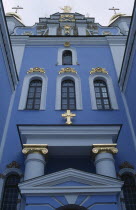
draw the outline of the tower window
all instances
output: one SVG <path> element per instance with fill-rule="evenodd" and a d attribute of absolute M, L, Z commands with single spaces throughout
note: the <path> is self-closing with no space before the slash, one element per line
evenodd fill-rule
<path fill-rule="evenodd" d="M 109 97 L 106 83 L 102 80 L 95 80 L 94 83 L 95 95 L 96 99 L 97 109 L 106 110 L 112 109 L 111 108 L 110 101 Z"/>
<path fill-rule="evenodd" d="M 62 59 L 62 65 L 72 65 L 72 52 L 70 50 L 66 50 L 63 52 Z"/>
<path fill-rule="evenodd" d="M 71 80 L 65 80 L 62 82 L 61 89 L 61 109 L 64 110 L 72 110 L 76 109 L 76 105 L 75 90 L 75 83 Z"/>
<path fill-rule="evenodd" d="M 15 210 L 17 206 L 18 194 L 19 193 L 18 189 L 18 185 L 20 178 L 18 175 L 13 174 L 9 176 L 8 177 L 5 184 L 4 194 L 3 195 L 2 210 L 6 210 L 10 209 L 11 210 Z"/>
<path fill-rule="evenodd" d="M 26 105 L 26 109 L 31 110 L 39 110 L 40 108 L 41 97 L 42 87 L 42 81 L 40 80 L 32 80 L 30 83 L 28 93 Z"/>
<path fill-rule="evenodd" d="M 128 173 L 123 175 L 122 174 L 122 179 L 124 182 L 123 190 L 125 201 L 126 208 L 127 210 L 131 210 L 136 209 L 136 186 L 135 177 Z"/>

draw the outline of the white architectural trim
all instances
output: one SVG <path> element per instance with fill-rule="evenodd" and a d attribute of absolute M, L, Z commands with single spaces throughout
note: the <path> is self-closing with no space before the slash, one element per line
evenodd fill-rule
<path fill-rule="evenodd" d="M 30 82 L 34 79 L 41 79 L 42 81 L 42 88 L 41 97 L 40 110 L 45 110 L 46 106 L 46 101 L 47 89 L 47 85 L 48 79 L 46 75 L 38 72 L 33 72 L 35 73 L 28 74 L 25 76 L 22 88 L 21 97 L 20 96 L 19 108 L 17 109 L 22 110 L 24 110 L 26 108 L 26 104 L 28 92 Z"/>
<path fill-rule="evenodd" d="M 118 110 L 118 106 L 115 93 L 114 90 L 114 89 L 111 77 L 109 75 L 101 73 L 94 73 L 96 74 L 91 74 L 89 77 L 89 79 L 90 93 L 91 99 L 92 109 L 95 110 L 97 110 L 96 97 L 95 98 L 94 82 L 95 79 L 99 79 L 104 81 L 105 83 L 106 81 L 109 96 L 111 105 L 111 108 L 115 110 Z"/>
<path fill-rule="evenodd" d="M 69 47 L 65 48 L 67 47 L 62 47 L 64 48 L 59 48 L 58 51 L 57 65 L 63 65 L 62 62 L 62 56 L 64 51 L 68 50 L 72 52 L 72 65 L 77 65 L 77 53 L 75 48 Z"/>
<path fill-rule="evenodd" d="M 19 185 L 20 191 L 21 189 L 21 194 L 30 195 L 38 195 L 39 193 L 43 195 L 47 195 L 51 194 L 55 195 L 60 194 L 71 194 L 71 192 L 74 194 L 84 193 L 88 193 L 93 195 L 102 194 L 117 194 L 121 192 L 121 188 L 123 184 L 123 182 L 119 180 L 104 176 L 94 174 L 80 171 L 75 169 L 70 168 L 65 170 L 46 175 L 33 179 L 27 181 L 20 184 Z M 81 186 L 77 186 L 76 184 L 72 186 L 66 186 L 61 184 L 65 183 L 70 181 L 81 183 Z"/>
<path fill-rule="evenodd" d="M 107 35 L 106 37 L 85 37 L 87 38 L 81 37 L 46 37 L 46 39 L 43 37 L 32 37 L 20 35 L 21 36 L 11 36 L 11 40 L 12 44 L 26 44 L 27 47 L 28 45 L 32 47 L 39 46 L 40 44 L 40 47 L 46 47 L 44 46 L 52 47 L 60 45 L 64 45 L 65 42 L 70 42 L 71 45 L 74 46 L 76 45 L 76 49 L 79 45 L 80 47 L 86 45 L 86 47 L 91 47 L 88 45 L 92 45 L 96 47 L 102 46 L 109 45 L 109 43 L 107 39 Z M 122 36 L 118 35 L 120 36 L 112 36 L 113 42 L 113 44 L 118 44 L 116 43 L 124 44 L 124 40 L 125 42 L 127 38 L 127 36 Z"/>
<path fill-rule="evenodd" d="M 83 106 L 82 108 L 82 99 L 81 84 L 80 77 L 78 75 L 71 73 L 66 73 L 58 75 L 56 83 L 56 101 L 55 110 L 61 110 L 61 85 L 62 81 L 64 81 L 66 79 L 70 79 L 74 81 L 75 83 L 75 87 L 76 103 L 76 109 L 78 110 L 82 110 Z"/>
<path fill-rule="evenodd" d="M 63 126 L 19 126 L 19 130 L 21 138 L 22 144 L 48 144 L 49 152 L 50 150 L 50 155 L 58 155 L 58 154 L 63 156 L 68 155 L 77 155 L 84 156 L 90 155 L 91 147 L 94 143 L 95 141 L 95 144 L 111 144 L 116 142 L 120 129 L 120 125 L 110 126 L 103 125 L 95 126 L 67 126 L 61 125 Z M 59 139 L 59 141 L 56 140 Z"/>

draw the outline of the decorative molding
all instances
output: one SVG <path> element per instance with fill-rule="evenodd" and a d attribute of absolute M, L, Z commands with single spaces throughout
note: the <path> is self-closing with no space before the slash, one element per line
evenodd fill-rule
<path fill-rule="evenodd" d="M 45 195 L 58 194 L 58 195 L 62 194 L 71 195 L 71 191 L 74 196 L 77 192 L 79 194 L 82 193 L 88 193 L 97 195 L 101 193 L 108 193 L 116 195 L 117 194 L 122 191 L 121 190 L 122 185 L 123 187 L 123 182 L 117 179 L 113 179 L 113 178 L 100 175 L 96 174 L 89 173 L 81 171 L 74 169 L 71 168 L 64 170 L 47 175 L 28 180 L 27 182 L 23 182 L 19 184 L 19 189 L 20 187 L 21 194 L 30 195 L 40 195 L 41 193 Z M 65 183 L 70 181 L 75 182 L 75 186 L 73 183 L 73 186 L 69 186 L 65 185 Z M 79 186 L 76 185 L 77 182 L 82 184 Z"/>
<path fill-rule="evenodd" d="M 5 167 L 10 168 L 18 168 L 19 170 L 20 166 L 16 161 L 13 161 Z"/>
<path fill-rule="evenodd" d="M 114 147 L 118 146 L 116 145 L 118 144 L 95 144 L 91 145 L 93 146 L 92 152 L 96 155 L 96 154 L 103 153 L 107 153 L 116 154 L 118 151 L 118 149 Z"/>
<path fill-rule="evenodd" d="M 70 47 L 70 42 L 65 42 L 64 45 L 66 47 Z"/>
<path fill-rule="evenodd" d="M 59 72 L 59 74 L 65 73 L 69 73 L 69 72 L 77 74 L 77 72 L 74 68 L 66 67 L 67 68 L 62 68 Z"/>
<path fill-rule="evenodd" d="M 107 72 L 104 68 L 98 67 L 96 68 L 92 68 L 92 71 L 91 69 L 90 74 L 99 73 L 101 73 L 108 74 L 108 70 Z"/>
<path fill-rule="evenodd" d="M 72 124 L 72 123 L 71 119 L 77 115 L 70 112 L 72 111 L 68 110 L 67 109 L 66 113 L 62 114 L 62 118 L 63 117 L 67 120 L 66 123 L 68 125 Z"/>
<path fill-rule="evenodd" d="M 23 144 L 24 149 L 23 147 L 22 153 L 26 155 L 32 153 L 39 153 L 45 155 L 48 153 L 48 148 L 47 150 L 48 145 L 46 144 Z"/>
<path fill-rule="evenodd" d="M 129 168 L 134 169 L 134 167 L 128 162 L 126 161 L 122 163 L 119 167 L 121 169 L 125 168 Z"/>
<path fill-rule="evenodd" d="M 24 35 L 18 36 L 13 36 L 15 35 L 11 36 L 11 41 L 13 45 L 22 44 L 26 44 L 27 47 L 28 45 L 33 47 L 37 45 L 39 45 L 42 47 L 46 46 L 50 47 L 54 47 L 55 44 L 55 47 L 57 42 L 57 45 L 64 45 L 65 40 L 66 41 L 68 41 L 72 44 L 70 45 L 77 45 L 76 48 L 79 47 L 86 45 L 86 47 L 90 48 L 89 44 L 90 45 L 94 45 L 97 48 L 102 45 L 104 46 L 109 44 L 108 43 L 107 39 L 111 38 L 110 39 L 112 40 L 113 44 L 117 44 L 119 46 L 126 43 L 127 37 L 128 36 L 114 36 L 96 37 L 85 37 L 87 38 L 81 37 L 46 37 L 46 39 L 43 37 L 32 37 Z"/>
<path fill-rule="evenodd" d="M 27 74 L 37 72 L 41 73 L 45 73 L 45 70 L 43 68 L 37 67 L 33 67 L 35 68 L 29 68 L 31 69 L 27 71 Z"/>

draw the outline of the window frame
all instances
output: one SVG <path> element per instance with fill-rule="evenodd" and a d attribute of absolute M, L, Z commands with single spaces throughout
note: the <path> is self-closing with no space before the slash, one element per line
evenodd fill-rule
<path fill-rule="evenodd" d="M 20 98 L 18 110 L 27 110 L 26 107 L 27 98 L 29 87 L 30 82 L 33 80 L 41 80 L 42 82 L 41 100 L 40 105 L 40 109 L 37 110 L 44 110 L 46 109 L 46 105 L 47 91 L 48 79 L 46 75 L 42 73 L 38 72 L 34 72 L 34 73 L 27 74 L 24 79 L 21 91 L 21 96 Z M 35 111 L 37 111 L 36 109 Z"/>
<path fill-rule="evenodd" d="M 67 50 L 67 49 L 63 51 L 62 56 L 62 65 L 72 65 L 73 61 L 72 63 L 72 51 L 71 50 Z M 69 57 L 70 61 L 71 62 L 67 62 L 65 61 L 64 63 L 64 61 L 66 58 L 66 56 L 63 55 L 66 53 L 68 53 L 69 51 L 69 55 L 68 54 L 67 58 L 69 56 L 70 58 Z"/>
<path fill-rule="evenodd" d="M 129 193 L 129 197 L 127 192 L 127 196 L 126 196 L 125 189 L 125 181 L 126 180 L 122 179 L 123 176 L 129 176 L 133 179 L 134 183 L 134 184 L 130 186 L 132 187 L 131 190 L 131 197 L 132 195 L 132 188 L 134 188 L 135 192 L 134 195 L 136 193 L 136 179 L 134 174 L 128 171 L 128 172 L 123 173 L 122 172 L 121 179 L 124 183 L 123 188 L 122 188 L 124 200 L 126 210 L 127 209 L 129 208 L 130 210 L 132 206 L 134 204 L 130 202 L 128 203 L 131 204 L 132 204 L 132 205 L 128 206 L 126 202 L 126 198 L 127 198 L 127 201 L 131 201 L 129 199 L 130 195 Z M 135 198 L 135 197 L 133 194 L 133 198 Z M 128 191 L 128 187 L 126 187 L 127 189 Z M 135 202 L 135 206 L 136 208 L 136 204 Z"/>
<path fill-rule="evenodd" d="M 31 81 L 29 84 L 29 87 L 27 96 L 26 105 L 26 110 L 38 110 L 40 109 L 40 102 L 39 105 L 38 103 L 39 107 L 38 109 L 35 108 L 36 103 L 36 99 L 39 99 L 41 103 L 41 99 L 42 85 L 42 81 L 40 79 L 34 80 L 36 79 L 32 80 Z M 41 88 L 40 95 L 40 97 L 36 97 L 37 91 L 37 89 L 40 87 Z M 29 100 L 33 100 L 32 107 L 33 108 L 28 108 L 28 104 L 29 106 L 28 102 Z M 36 86 L 38 85 L 37 84 L 33 86 L 31 86 L 32 82 L 35 83 L 33 82 L 39 82 L 40 80 L 40 86 Z M 33 87 L 34 89 L 33 95 L 35 96 L 31 97 L 29 95 L 31 92 L 30 91 Z"/>
<path fill-rule="evenodd" d="M 8 176 L 6 178 L 4 186 L 3 194 L 2 198 L 2 202 L 1 206 L 2 210 L 4 210 L 4 203 L 6 192 L 7 189 L 11 188 L 12 189 L 16 189 L 18 192 L 17 198 L 16 201 L 16 209 L 18 204 L 18 199 L 19 193 L 18 185 L 20 181 L 20 177 L 19 174 L 15 173 L 12 173 L 8 174 Z M 17 184 L 7 184 L 8 179 L 13 176 L 14 176 L 15 176 L 19 178 L 19 180 Z"/>
<path fill-rule="evenodd" d="M 69 73 L 71 72 L 67 73 L 59 74 L 56 80 L 56 97 L 55 110 L 61 110 L 61 84 L 63 80 L 65 80 L 69 79 L 74 81 L 75 83 L 75 90 L 76 106 L 76 110 L 81 110 L 83 109 L 82 100 L 82 96 L 81 83 L 80 78 L 77 74 Z"/>
<path fill-rule="evenodd" d="M 75 82 L 73 80 L 67 79 L 65 81 L 64 79 L 61 83 L 61 110 L 72 110 L 76 110 L 76 102 L 75 87 Z M 68 86 L 64 86 L 63 87 L 64 81 L 66 85 L 66 81 L 69 81 L 73 83 L 73 86 Z M 66 88 L 67 90 L 67 96 L 65 97 L 62 96 L 64 92 L 63 93 L 63 88 Z M 74 105 L 73 103 L 74 108 L 70 108 L 71 103 L 70 105 L 70 99 L 74 99 Z M 66 106 L 68 107 L 65 109 L 63 107 L 63 105 L 66 105 L 62 103 L 62 102 L 64 98 L 67 102 Z M 72 97 L 70 97 L 70 88 L 72 87 L 73 89 L 74 96 Z"/>
<path fill-rule="evenodd" d="M 94 87 L 94 80 L 102 80 L 106 83 L 108 92 L 109 93 L 109 97 L 111 105 L 111 109 L 103 110 L 104 111 L 119 110 L 118 105 L 115 93 L 114 88 L 111 77 L 107 74 L 101 73 L 94 73 L 89 76 L 89 80 L 90 94 L 91 102 L 92 110 L 100 110 L 97 108 L 96 99 Z"/>
<path fill-rule="evenodd" d="M 111 104 L 108 91 L 107 85 L 105 81 L 101 80 L 99 80 L 95 79 L 94 82 L 94 86 L 96 101 L 97 109 L 99 110 L 111 110 Z M 108 104 L 106 104 L 110 107 L 107 109 L 106 109 L 105 105 L 106 105 L 104 102 L 104 100 L 108 100 Z M 97 100 L 100 100 L 101 102 L 101 108 L 98 108 L 99 104 L 98 105 Z M 103 92 L 102 88 L 105 88 L 106 90 L 106 92 Z M 108 95 L 104 97 L 103 94 L 103 93 L 105 93 Z M 96 92 L 96 88 L 100 89 L 98 90 L 100 91 Z M 100 97 L 97 96 L 97 93 L 101 94 L 100 95 Z M 103 83 L 103 86 L 101 86 L 101 83 Z M 99 85 L 96 85 L 97 84 Z"/>
<path fill-rule="evenodd" d="M 68 50 L 71 51 L 72 55 L 72 64 L 70 65 L 78 65 L 77 56 L 77 52 L 75 48 L 71 47 L 62 47 L 64 48 L 59 48 L 58 51 L 57 61 L 57 65 L 63 65 L 62 56 L 64 51 Z M 66 66 L 65 64 L 64 66 Z"/>

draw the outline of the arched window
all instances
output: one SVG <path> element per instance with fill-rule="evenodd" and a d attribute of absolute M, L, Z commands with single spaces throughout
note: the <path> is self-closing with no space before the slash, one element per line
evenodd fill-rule
<path fill-rule="evenodd" d="M 28 95 L 27 96 L 26 109 L 31 110 L 39 110 L 40 108 L 41 97 L 42 87 L 42 81 L 40 80 L 32 80 L 29 85 Z"/>
<path fill-rule="evenodd" d="M 66 80 L 62 81 L 61 88 L 61 109 L 64 110 L 72 110 L 76 109 L 76 105 L 75 90 L 75 83 L 71 80 L 67 79 L 69 80 Z"/>
<path fill-rule="evenodd" d="M 109 97 L 106 83 L 102 80 L 95 80 L 94 83 L 95 94 L 96 100 L 97 109 L 106 110 L 107 110 L 111 109 L 110 101 Z"/>
<path fill-rule="evenodd" d="M 69 50 L 65 50 L 62 55 L 62 65 L 72 65 L 72 52 Z"/>
<path fill-rule="evenodd" d="M 125 202 L 126 208 L 127 210 L 131 210 L 136 209 L 136 184 L 135 177 L 130 173 L 126 173 L 124 174 L 123 174 L 121 178 L 122 178 L 122 181 L 124 181 L 123 191 Z"/>
<path fill-rule="evenodd" d="M 18 186 L 18 182 L 19 184 L 20 179 L 19 175 L 13 174 L 11 175 L 9 175 L 6 180 L 5 185 L 3 197 L 2 204 L 2 210 L 15 210 L 17 206 L 18 195 L 19 193 Z"/>

